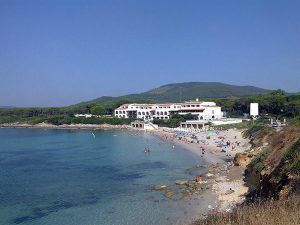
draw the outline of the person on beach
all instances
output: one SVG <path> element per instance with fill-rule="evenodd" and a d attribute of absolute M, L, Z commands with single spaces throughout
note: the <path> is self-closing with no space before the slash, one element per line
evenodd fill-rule
<path fill-rule="evenodd" d="M 204 157 L 205 151 L 203 147 L 202 150 L 202 157 Z"/>
<path fill-rule="evenodd" d="M 224 195 L 228 195 L 234 193 L 234 190 L 231 188 L 225 192 Z"/>
<path fill-rule="evenodd" d="M 195 182 L 198 183 L 202 183 L 203 182 L 203 178 L 200 174 L 199 176 L 196 176 Z"/>

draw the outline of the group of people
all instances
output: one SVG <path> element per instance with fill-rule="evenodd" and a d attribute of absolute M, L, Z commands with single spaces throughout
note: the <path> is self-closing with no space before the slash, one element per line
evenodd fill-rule
<path fill-rule="evenodd" d="M 200 146 L 200 148 L 202 152 L 201 158 L 202 156 L 203 158 L 205 154 L 205 150 L 203 146 Z"/>
<path fill-rule="evenodd" d="M 146 147 L 144 149 L 144 153 L 150 153 L 151 152 L 150 148 Z"/>

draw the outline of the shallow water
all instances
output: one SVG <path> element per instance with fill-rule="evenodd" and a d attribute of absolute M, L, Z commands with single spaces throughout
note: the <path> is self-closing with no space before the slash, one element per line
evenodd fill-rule
<path fill-rule="evenodd" d="M 182 199 L 179 190 L 173 199 L 166 199 L 161 191 L 154 191 L 150 188 L 156 183 L 165 183 L 175 189 L 174 180 L 179 179 L 190 179 L 195 176 L 187 170 L 194 165 L 203 163 L 199 157 L 186 150 L 182 149 L 178 146 L 173 150 L 172 145 L 146 133 L 139 133 L 120 131 L 93 131 L 95 138 L 90 131 L 78 130 L 9 129 L 0 129 L 0 224 L 60 225 L 114 225 L 118 224 L 143 225 L 161 225 L 186 222 L 195 215 L 195 205 L 199 204 L 199 199 Z M 152 151 L 148 154 L 144 153 L 144 147 L 149 147 Z M 204 171 L 195 171 L 199 173 Z"/>

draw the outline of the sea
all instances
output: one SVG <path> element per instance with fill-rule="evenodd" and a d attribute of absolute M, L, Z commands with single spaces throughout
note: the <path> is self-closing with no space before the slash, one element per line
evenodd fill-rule
<path fill-rule="evenodd" d="M 188 197 L 183 197 L 179 186 L 175 185 L 176 179 L 193 179 L 196 174 L 205 173 L 205 168 L 194 170 L 192 166 L 205 164 L 202 158 L 187 150 L 168 142 L 146 132 L 140 132 L 116 130 L 105 131 L 75 130 L 28 129 L 2 128 L 0 132 L 0 225 L 7 225 L 128 225 L 151 225 L 188 224 L 193 219 L 200 215 L 199 209 L 205 209 L 210 198 L 208 195 Z M 152 189 L 155 184 L 167 184 L 176 194 L 171 198 L 164 197 L 164 191 L 157 191 Z M 149 154 L 144 152 L 144 148 L 150 148 Z"/>

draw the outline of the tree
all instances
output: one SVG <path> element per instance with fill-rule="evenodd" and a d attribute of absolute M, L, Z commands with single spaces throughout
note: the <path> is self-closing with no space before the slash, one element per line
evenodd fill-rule
<path fill-rule="evenodd" d="M 105 115 L 107 111 L 107 108 L 103 105 L 98 105 L 100 104 L 93 106 L 91 109 L 91 113 L 94 115 Z"/>

